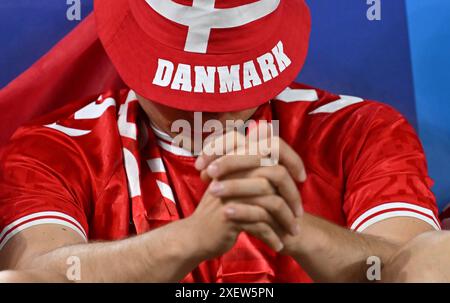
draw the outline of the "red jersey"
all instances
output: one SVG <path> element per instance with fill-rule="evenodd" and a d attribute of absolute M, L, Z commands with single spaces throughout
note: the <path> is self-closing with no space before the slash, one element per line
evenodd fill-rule
<path fill-rule="evenodd" d="M 192 214 L 202 197 L 207 185 L 200 180 L 199 173 L 194 167 L 195 158 L 190 152 L 168 144 L 169 136 L 150 126 L 137 101 L 135 93 L 129 89 L 102 94 L 97 100 L 87 100 L 69 105 L 16 131 L 2 156 L 0 172 L 0 250 L 15 235 L 26 228 L 40 224 L 55 223 L 71 228 L 87 240 L 119 240 L 136 233 L 140 234 Z M 420 143 L 413 129 L 401 115 L 386 105 L 353 97 L 336 95 L 294 83 L 273 100 L 259 108 L 253 119 L 279 120 L 280 135 L 304 160 L 308 177 L 307 182 L 298 185 L 307 212 L 359 232 L 382 220 L 394 217 L 412 217 L 425 221 L 436 229 L 440 229 L 435 199 L 430 189 L 432 182 L 428 176 L 425 157 Z M 260 241 L 246 234 L 241 234 L 232 250 L 217 259 L 203 262 L 183 280 L 187 282 L 308 282 L 310 278 L 291 257 L 277 254 Z"/>

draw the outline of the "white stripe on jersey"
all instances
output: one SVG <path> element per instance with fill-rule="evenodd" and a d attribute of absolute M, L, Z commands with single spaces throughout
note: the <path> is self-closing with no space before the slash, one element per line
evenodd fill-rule
<path fill-rule="evenodd" d="M 14 221 L 8 225 L 1 231 L 0 236 L 0 250 L 4 247 L 9 240 L 15 235 L 24 230 L 31 227 L 44 224 L 56 224 L 65 226 L 75 231 L 87 241 L 87 235 L 83 227 L 77 220 L 70 216 L 64 213 L 53 211 L 47 211 L 45 212 L 40 212 L 28 215 L 18 219 Z"/>
<path fill-rule="evenodd" d="M 102 116 L 107 109 L 112 106 L 116 107 L 116 101 L 112 98 L 108 98 L 103 101 L 103 102 L 99 104 L 95 101 L 91 103 L 79 110 L 75 113 L 74 117 L 76 120 L 91 119 L 96 119 Z"/>
<path fill-rule="evenodd" d="M 312 89 L 292 89 L 288 87 L 276 97 L 275 96 L 275 100 L 277 100 L 288 103 L 293 102 L 311 102 L 318 101 L 318 95 L 316 90 Z"/>
<path fill-rule="evenodd" d="M 338 111 L 354 104 L 360 103 L 364 101 L 364 99 L 356 97 L 341 95 L 339 100 L 334 101 L 326 104 L 314 110 L 309 113 L 310 115 L 314 114 L 325 113 L 334 113 Z"/>
<path fill-rule="evenodd" d="M 432 210 L 414 204 L 402 202 L 389 202 L 372 208 L 365 212 L 356 219 L 351 225 L 350 229 L 361 232 L 370 226 L 378 222 L 389 218 L 398 217 L 413 217 L 421 220 L 426 222 L 430 225 L 437 230 L 441 230 L 438 221 Z"/>
<path fill-rule="evenodd" d="M 157 180 L 157 184 L 162 195 L 164 197 L 175 203 L 175 198 L 173 194 L 173 192 L 170 186 L 167 184 L 161 181 Z"/>
<path fill-rule="evenodd" d="M 52 124 L 44 125 L 44 127 L 45 127 L 59 131 L 69 136 L 73 137 L 77 137 L 86 135 L 90 133 L 92 131 L 88 130 L 83 130 L 66 127 L 56 124 L 58 123 L 54 123 Z"/>
<path fill-rule="evenodd" d="M 147 160 L 147 163 L 153 173 L 165 173 L 166 171 L 164 165 L 164 164 L 161 158 L 153 158 L 155 159 L 151 159 Z"/>
<path fill-rule="evenodd" d="M 133 198 L 141 195 L 140 180 L 139 167 L 136 159 L 132 152 L 127 149 L 128 148 L 123 148 L 123 153 L 127 178 L 129 187 L 129 192 L 130 198 Z"/>

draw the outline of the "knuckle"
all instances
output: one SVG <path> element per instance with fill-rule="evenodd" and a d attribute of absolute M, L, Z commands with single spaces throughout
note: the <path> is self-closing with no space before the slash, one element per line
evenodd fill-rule
<path fill-rule="evenodd" d="M 216 164 L 218 172 L 221 175 L 223 175 L 229 172 L 232 168 L 232 160 L 233 162 L 232 156 L 228 155 L 225 156 L 218 159 L 213 163 Z"/>
<path fill-rule="evenodd" d="M 263 209 L 262 208 L 258 208 L 259 218 L 259 220 L 264 222 L 268 222 L 270 221 L 270 217 L 267 212 Z"/>
<path fill-rule="evenodd" d="M 260 222 L 262 223 L 258 223 L 258 228 L 257 226 L 260 235 L 265 238 L 271 237 L 270 236 L 270 230 L 267 224 Z"/>
<path fill-rule="evenodd" d="M 281 165 L 277 165 L 276 168 L 276 172 L 275 174 L 276 180 L 281 182 L 282 181 L 286 180 L 286 177 L 287 179 L 289 173 L 285 167 Z"/>
<path fill-rule="evenodd" d="M 276 195 L 275 195 L 271 197 L 271 204 L 273 208 L 274 211 L 279 212 L 283 209 L 285 203 L 283 199 L 280 197 Z"/>
<path fill-rule="evenodd" d="M 261 222 L 259 222 L 255 224 L 255 229 L 259 231 L 260 232 L 264 230 L 265 224 Z"/>
<path fill-rule="evenodd" d="M 273 239 L 273 235 L 270 229 L 267 226 L 267 228 L 263 230 L 263 234 L 262 235 L 265 239 L 269 239 L 269 240 Z"/>
<path fill-rule="evenodd" d="M 281 176 L 281 172 L 278 166 L 273 166 L 271 169 L 266 171 L 266 174 L 269 180 L 274 183 L 278 183 L 280 182 L 282 178 Z"/>
<path fill-rule="evenodd" d="M 294 201 L 295 203 L 299 203 L 302 204 L 302 199 L 300 194 L 299 191 L 295 191 L 294 194 Z"/>
<path fill-rule="evenodd" d="M 220 157 L 222 158 L 215 159 L 211 164 L 211 165 L 215 165 L 219 171 L 224 171 L 222 170 L 226 169 L 227 165 L 227 161 L 223 161 L 225 160 L 224 157 Z"/>
<path fill-rule="evenodd" d="M 267 191 L 268 190 L 272 188 L 271 184 L 268 179 L 264 178 L 259 178 L 258 181 L 262 188 Z"/>

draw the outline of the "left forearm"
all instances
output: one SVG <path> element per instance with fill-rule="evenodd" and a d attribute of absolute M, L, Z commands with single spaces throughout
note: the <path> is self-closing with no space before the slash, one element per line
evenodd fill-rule
<path fill-rule="evenodd" d="M 368 268 L 367 259 L 371 256 L 375 256 L 379 258 L 383 264 L 396 250 L 398 246 L 381 238 L 369 235 L 359 234 L 308 214 L 305 214 L 300 221 L 300 234 L 295 237 L 287 237 L 285 241 L 286 243 L 286 253 L 294 257 L 299 264 L 305 269 L 312 279 L 318 282 L 367 282 L 367 278 L 366 273 Z"/>

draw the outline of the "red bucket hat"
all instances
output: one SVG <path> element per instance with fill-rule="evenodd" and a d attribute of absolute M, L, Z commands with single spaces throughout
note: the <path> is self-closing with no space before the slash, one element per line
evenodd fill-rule
<path fill-rule="evenodd" d="M 308 7 L 303 0 L 108 0 L 95 0 L 95 12 L 98 34 L 107 53 L 125 83 L 144 98 L 175 108 L 192 111 L 223 112 L 236 111 L 258 106 L 272 99 L 288 86 L 296 77 L 304 63 L 307 53 L 311 23 Z"/>

